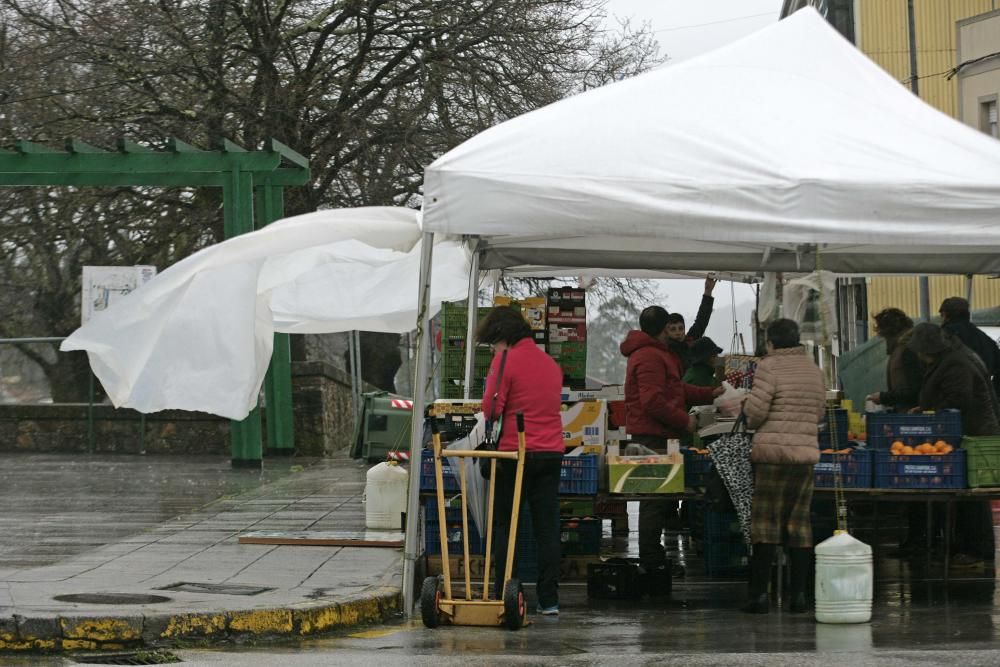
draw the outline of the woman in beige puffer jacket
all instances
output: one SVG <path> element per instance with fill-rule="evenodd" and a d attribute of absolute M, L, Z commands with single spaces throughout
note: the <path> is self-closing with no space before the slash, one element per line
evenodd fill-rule
<path fill-rule="evenodd" d="M 790 610 L 794 613 L 806 612 L 805 590 L 812 559 L 812 536 L 810 515 L 814 478 L 814 465 L 819 461 L 818 426 L 825 412 L 825 385 L 822 372 L 800 345 L 798 324 L 791 320 L 781 318 L 767 328 L 768 355 L 757 365 L 752 390 L 743 407 L 749 429 L 755 429 L 751 457 L 754 467 L 751 531 L 753 547 L 750 569 L 750 600 L 743 610 L 752 613 L 767 613 L 769 609 L 768 587 L 771 562 L 779 544 L 789 547 L 791 586 Z"/>

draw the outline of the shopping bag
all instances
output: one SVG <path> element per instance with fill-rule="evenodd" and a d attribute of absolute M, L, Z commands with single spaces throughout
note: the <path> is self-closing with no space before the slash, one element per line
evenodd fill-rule
<path fill-rule="evenodd" d="M 482 451 L 496 451 L 498 447 L 502 425 L 502 415 L 498 422 L 496 412 L 496 404 L 502 384 L 503 375 L 509 350 L 505 349 L 502 355 L 494 390 L 491 414 L 486 423 L 485 439 L 476 449 Z M 480 474 L 485 479 L 490 479 L 492 467 L 491 463 L 493 459 L 483 457 L 478 459 Z"/>
<path fill-rule="evenodd" d="M 728 381 L 723 381 L 722 386 L 725 392 L 714 399 L 713 404 L 716 407 L 718 414 L 724 417 L 736 417 L 741 413 L 743 399 L 749 394 L 749 389 L 741 387 L 737 388 Z"/>
<path fill-rule="evenodd" d="M 751 509 L 754 483 L 750 457 L 752 445 L 752 434 L 747 432 L 745 418 L 741 415 L 737 420 L 731 432 L 723 435 L 707 447 L 712 458 L 714 467 L 725 486 L 742 527 L 745 541 L 750 544 Z"/>

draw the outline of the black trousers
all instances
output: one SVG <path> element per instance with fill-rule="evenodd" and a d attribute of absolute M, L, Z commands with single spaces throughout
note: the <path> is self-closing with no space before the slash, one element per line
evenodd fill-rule
<path fill-rule="evenodd" d="M 558 606 L 558 587 L 561 550 L 559 501 L 558 494 L 561 471 L 562 453 L 527 452 L 522 483 L 521 511 L 530 510 L 534 536 L 538 546 L 538 575 L 536 591 L 540 607 Z M 497 463 L 497 472 L 494 508 L 494 531 L 493 548 L 495 569 L 494 583 L 496 596 L 502 595 L 511 514 L 513 506 L 516 462 L 500 459 Z"/>

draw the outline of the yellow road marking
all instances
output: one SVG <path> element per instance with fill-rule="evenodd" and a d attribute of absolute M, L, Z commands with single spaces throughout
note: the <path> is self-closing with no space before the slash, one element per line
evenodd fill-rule
<path fill-rule="evenodd" d="M 422 625 L 421 621 L 412 621 L 398 626 L 363 631 L 347 635 L 347 637 L 365 639 L 376 639 L 407 631 Z"/>

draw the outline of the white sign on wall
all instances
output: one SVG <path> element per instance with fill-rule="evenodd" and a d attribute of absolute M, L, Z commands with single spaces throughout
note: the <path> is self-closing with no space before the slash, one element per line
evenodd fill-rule
<path fill-rule="evenodd" d="M 82 298 L 81 321 L 85 325 L 95 313 L 105 310 L 117 301 L 152 279 L 156 274 L 156 266 L 84 266 L 82 277 Z"/>

